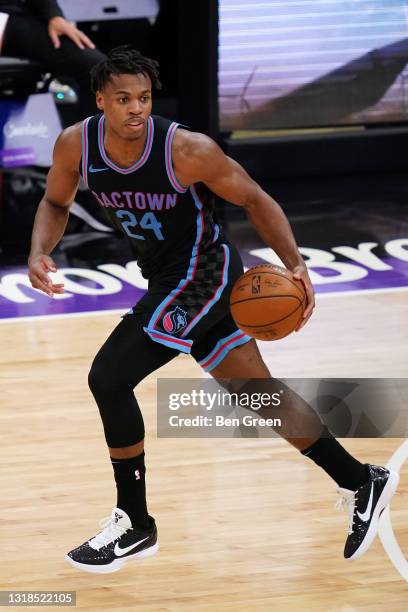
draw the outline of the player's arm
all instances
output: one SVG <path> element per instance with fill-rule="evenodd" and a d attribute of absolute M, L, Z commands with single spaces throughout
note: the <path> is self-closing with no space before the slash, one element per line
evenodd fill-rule
<path fill-rule="evenodd" d="M 177 130 L 173 146 L 173 162 L 176 173 L 181 183 L 187 186 L 196 182 L 203 182 L 216 194 L 225 200 L 244 208 L 249 220 L 265 243 L 273 249 L 284 263 L 287 268 L 293 271 L 295 277 L 301 280 L 305 286 L 308 302 L 304 314 L 303 320 L 298 329 L 302 327 L 311 315 L 315 304 L 313 287 L 310 280 L 305 263 L 298 249 L 294 236 L 287 218 L 278 203 L 263 190 L 246 172 L 239 164 L 227 156 L 214 141 L 202 134 L 188 132 L 184 130 Z"/>
<path fill-rule="evenodd" d="M 29 266 L 29 276 L 32 286 L 41 290 L 51 297 L 55 293 L 63 293 L 63 284 L 53 284 L 48 273 L 56 271 L 56 265 L 49 255 L 62 238 L 66 227 L 69 215 L 69 208 L 75 196 L 79 181 L 79 163 L 81 155 L 81 146 L 80 125 L 76 124 L 62 132 L 55 143 L 53 155 L 53 163 L 48 174 L 46 190 L 37 210 L 32 234 L 31 249 L 28 262 Z"/>

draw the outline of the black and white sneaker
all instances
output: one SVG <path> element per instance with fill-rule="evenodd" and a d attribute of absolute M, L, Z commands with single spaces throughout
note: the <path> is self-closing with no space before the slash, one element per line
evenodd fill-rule
<path fill-rule="evenodd" d="M 399 474 L 382 467 L 371 465 L 367 465 L 370 476 L 368 481 L 354 492 L 348 489 L 338 488 L 337 491 L 341 496 L 336 505 L 336 509 L 340 509 L 347 505 L 349 516 L 349 529 L 344 551 L 344 557 L 348 560 L 355 560 L 362 556 L 371 545 L 377 533 L 379 519 L 383 511 L 390 502 L 398 486 L 399 480 Z"/>
<path fill-rule="evenodd" d="M 148 531 L 142 531 L 133 528 L 130 520 L 127 514 L 119 508 L 115 508 L 110 516 L 100 522 L 102 531 L 88 541 L 68 553 L 65 558 L 74 568 L 93 573 L 109 573 L 117 571 L 130 559 L 149 557 L 158 551 L 157 531 L 154 519 L 150 517 L 151 525 Z"/>

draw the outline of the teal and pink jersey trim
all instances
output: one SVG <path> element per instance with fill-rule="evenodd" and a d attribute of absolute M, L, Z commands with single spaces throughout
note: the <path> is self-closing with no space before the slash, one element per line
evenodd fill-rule
<path fill-rule="evenodd" d="M 119 173 L 126 175 L 139 170 L 147 161 L 151 152 L 154 138 L 154 122 L 151 116 L 149 117 L 147 123 L 147 136 L 144 150 L 140 158 L 131 166 L 127 168 L 122 168 L 114 163 L 108 156 L 104 146 L 105 118 L 103 114 L 98 121 L 98 144 L 100 155 L 107 166 Z"/>
<path fill-rule="evenodd" d="M 209 372 L 217 366 L 226 357 L 230 350 L 236 347 L 244 344 L 251 340 L 251 337 L 246 334 L 241 330 L 237 330 L 231 334 L 219 340 L 211 352 L 206 357 L 197 362 L 205 371 Z"/>
<path fill-rule="evenodd" d="M 147 123 L 147 136 L 144 150 L 140 158 L 131 166 L 127 168 L 122 168 L 114 163 L 108 156 L 104 144 L 105 118 L 103 114 L 98 121 L 98 148 L 102 159 L 107 166 L 118 173 L 126 175 L 134 172 L 140 169 L 147 161 L 150 155 L 152 149 L 154 137 L 154 121 L 150 116 Z M 82 138 L 82 147 L 81 172 L 84 182 L 88 187 L 88 168 L 89 146 L 88 124 L 92 117 L 88 117 L 83 121 L 81 134 Z"/>
<path fill-rule="evenodd" d="M 81 171 L 82 177 L 86 185 L 88 186 L 88 154 L 89 150 L 88 133 L 88 126 L 89 122 L 92 117 L 88 117 L 83 121 L 82 126 L 81 134 L 82 144 Z"/>
<path fill-rule="evenodd" d="M 164 332 L 159 327 L 166 313 L 170 311 L 177 303 L 183 308 L 183 294 L 188 289 L 189 285 L 195 281 L 198 260 L 203 236 L 204 222 L 202 210 L 204 205 L 200 200 L 194 186 L 190 186 L 190 190 L 196 206 L 198 210 L 197 217 L 197 224 L 196 239 L 192 249 L 189 265 L 186 276 L 179 283 L 157 307 L 144 330 L 149 336 L 153 340 L 174 348 L 185 353 L 190 353 L 193 341 L 187 337 L 193 329 L 219 300 L 224 290 L 228 283 L 228 273 L 230 258 L 229 247 L 225 244 L 220 245 L 224 253 L 224 259 L 222 269 L 220 282 L 214 289 L 212 296 L 202 304 L 198 311 L 192 317 L 184 329 L 179 337 Z"/>
<path fill-rule="evenodd" d="M 189 187 L 185 187 L 179 183 L 175 174 L 172 161 L 172 145 L 175 133 L 180 124 L 173 122 L 170 126 L 167 133 L 165 143 L 165 162 L 167 174 L 171 185 L 178 193 L 186 193 Z"/>

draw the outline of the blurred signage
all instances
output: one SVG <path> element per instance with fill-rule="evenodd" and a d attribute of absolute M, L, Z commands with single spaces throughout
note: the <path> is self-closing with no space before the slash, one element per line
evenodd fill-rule
<path fill-rule="evenodd" d="M 62 129 L 60 119 L 51 94 L 33 94 L 25 100 L 0 100 L 0 166 L 7 167 L 15 167 L 31 165 L 43 166 L 47 167 L 51 165 L 53 147 L 57 137 Z"/>

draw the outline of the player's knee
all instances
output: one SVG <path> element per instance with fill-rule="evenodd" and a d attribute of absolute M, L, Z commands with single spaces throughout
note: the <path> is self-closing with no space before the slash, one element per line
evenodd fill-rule
<path fill-rule="evenodd" d="M 112 356 L 103 351 L 95 357 L 88 375 L 88 385 L 95 398 L 126 392 L 132 392 L 136 386 L 145 376 L 145 372 L 137 368 L 122 367 L 117 361 L 112 360 Z"/>
<path fill-rule="evenodd" d="M 97 403 L 103 424 L 107 445 L 112 448 L 119 448 L 133 445 L 144 439 L 145 434 L 143 417 L 133 393 L 134 379 L 129 381 L 129 375 L 116 363 L 112 363 L 108 355 L 102 351 L 95 359 L 89 372 L 88 379 L 89 387 Z"/>
<path fill-rule="evenodd" d="M 88 375 L 88 384 L 91 391 L 95 397 L 102 396 L 105 394 L 111 394 L 120 389 L 123 389 L 126 385 L 126 381 L 122 380 L 121 374 L 114 365 L 105 363 L 104 360 L 97 357 L 94 361 Z"/>
<path fill-rule="evenodd" d="M 101 374 L 100 369 L 95 366 L 95 361 L 92 365 L 90 370 L 88 374 L 88 384 L 89 388 L 93 394 L 93 395 L 97 394 L 100 387 L 101 379 Z"/>

